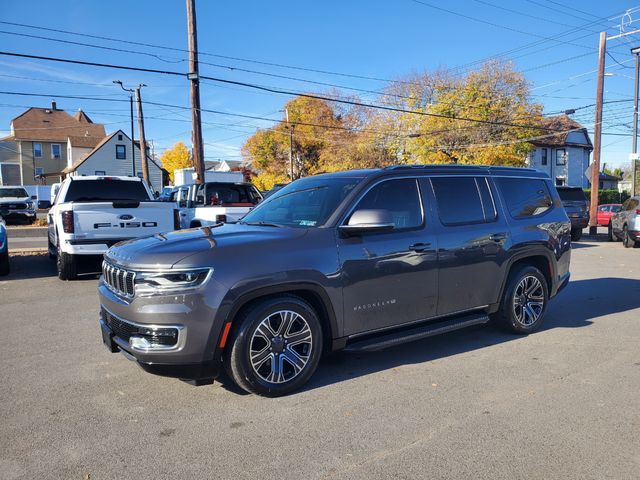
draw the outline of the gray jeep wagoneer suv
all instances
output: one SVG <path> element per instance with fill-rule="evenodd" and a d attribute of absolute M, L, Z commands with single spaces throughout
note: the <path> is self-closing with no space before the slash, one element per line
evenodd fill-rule
<path fill-rule="evenodd" d="M 224 369 L 241 388 L 261 395 L 278 396 L 300 388 L 312 375 L 323 353 L 338 350 L 369 351 L 496 320 L 515 333 L 526 334 L 540 328 L 548 301 L 569 281 L 570 223 L 554 185 L 544 174 L 528 169 L 462 166 L 402 166 L 373 170 L 347 171 L 302 178 L 279 190 L 237 223 L 164 233 L 119 244 L 106 253 L 99 287 L 100 321 L 104 343 L 113 352 L 120 351 L 152 373 L 209 382 Z"/>

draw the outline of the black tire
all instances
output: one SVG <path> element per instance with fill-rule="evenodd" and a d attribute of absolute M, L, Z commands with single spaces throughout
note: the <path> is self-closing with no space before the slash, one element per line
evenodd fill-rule
<path fill-rule="evenodd" d="M 5 276 L 9 274 L 10 272 L 9 257 L 8 252 L 3 252 L 5 253 L 0 253 L 0 276 Z"/>
<path fill-rule="evenodd" d="M 270 397 L 282 396 L 298 389 L 307 382 L 316 369 L 322 353 L 323 345 L 323 333 L 319 318 L 313 308 L 301 298 L 291 295 L 283 295 L 258 301 L 240 314 L 234 321 L 234 332 L 226 348 L 224 362 L 229 377 L 241 388 L 248 392 Z M 297 369 L 292 360 L 299 364 Z M 269 328 L 264 327 L 267 321 Z M 272 339 L 267 341 L 267 335 Z M 287 342 L 297 342 L 292 345 Z M 251 355 L 252 348 L 255 353 Z"/>
<path fill-rule="evenodd" d="M 530 265 L 523 265 L 510 272 L 499 310 L 496 316 L 503 327 L 512 332 L 520 334 L 530 334 L 539 328 L 543 322 L 548 300 L 548 286 L 544 275 L 536 268 Z M 536 288 L 530 293 L 526 293 L 523 289 L 523 281 L 526 287 L 528 281 L 532 288 Z M 531 308 L 532 315 L 523 307 L 519 307 L 524 302 Z M 531 280 L 526 279 L 536 278 L 538 284 Z M 541 306 L 531 304 L 542 302 Z M 536 287 L 539 283 L 540 288 Z"/>
<path fill-rule="evenodd" d="M 52 260 L 56 258 L 56 247 L 52 244 L 50 240 L 48 240 L 48 258 Z"/>
<path fill-rule="evenodd" d="M 608 236 L 608 240 L 611 242 L 617 241 L 617 240 L 613 232 L 612 224 L 613 223 L 609 222 L 608 227 L 608 232 L 607 230 Z"/>
<path fill-rule="evenodd" d="M 582 229 L 576 228 L 575 229 L 571 229 L 571 240 L 574 241 L 578 241 L 581 239 L 582 233 Z"/>
<path fill-rule="evenodd" d="M 200 221 L 192 221 L 190 225 L 190 228 L 200 228 L 202 225 Z"/>
<path fill-rule="evenodd" d="M 632 248 L 635 246 L 635 242 L 630 236 L 628 230 L 628 226 L 624 224 L 623 228 L 622 237 L 623 244 L 625 248 Z"/>
<path fill-rule="evenodd" d="M 74 255 L 68 254 L 61 251 L 58 245 L 57 252 L 57 257 L 56 262 L 58 275 L 59 279 L 64 280 L 73 280 L 77 279 L 77 261 Z"/>

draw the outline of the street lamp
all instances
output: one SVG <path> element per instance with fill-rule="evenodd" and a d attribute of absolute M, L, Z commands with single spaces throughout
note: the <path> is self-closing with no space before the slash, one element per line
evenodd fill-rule
<path fill-rule="evenodd" d="M 118 80 L 114 80 L 113 83 L 118 85 L 125 91 L 129 93 L 130 105 L 130 114 L 131 136 L 131 145 L 132 167 L 132 176 L 134 177 L 136 176 L 135 161 L 135 156 L 134 133 L 134 125 L 133 102 L 133 98 L 135 90 L 132 88 L 127 89 L 123 85 L 122 81 Z"/>

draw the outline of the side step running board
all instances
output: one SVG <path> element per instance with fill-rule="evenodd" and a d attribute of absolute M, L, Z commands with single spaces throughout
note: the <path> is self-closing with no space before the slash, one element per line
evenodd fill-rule
<path fill-rule="evenodd" d="M 417 327 L 412 328 L 355 341 L 347 345 L 344 351 L 351 352 L 364 352 L 375 351 L 405 343 L 433 336 L 442 334 L 475 325 L 485 324 L 490 320 L 487 314 L 474 314 L 436 322 L 427 323 Z"/>

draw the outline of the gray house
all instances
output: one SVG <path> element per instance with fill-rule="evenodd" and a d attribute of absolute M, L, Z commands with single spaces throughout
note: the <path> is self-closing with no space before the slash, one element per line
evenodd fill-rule
<path fill-rule="evenodd" d="M 528 156 L 528 166 L 537 170 L 547 173 L 557 186 L 570 186 L 588 188 L 590 184 L 584 173 L 590 165 L 590 154 L 593 149 L 587 130 L 577 122 L 566 115 L 560 115 L 543 119 L 542 127 L 546 129 L 544 137 L 531 142 L 537 148 Z M 546 136 L 546 132 L 558 131 L 558 133 Z"/>

